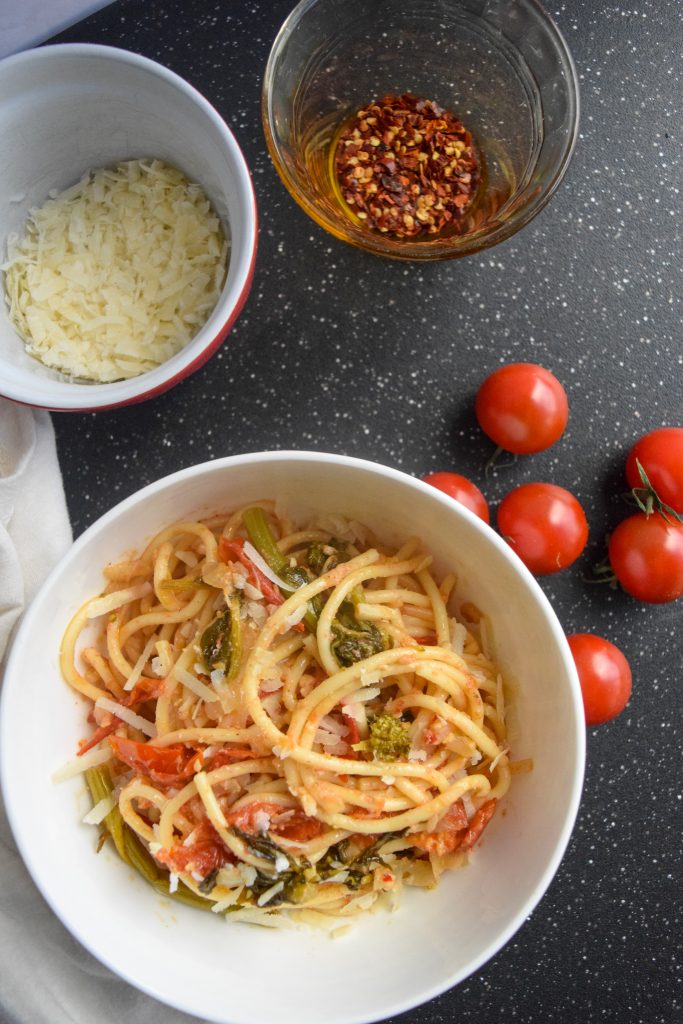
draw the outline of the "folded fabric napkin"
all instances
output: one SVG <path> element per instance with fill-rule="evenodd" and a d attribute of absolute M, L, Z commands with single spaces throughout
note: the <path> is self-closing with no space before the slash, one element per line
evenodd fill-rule
<path fill-rule="evenodd" d="M 23 608 L 29 603 L 50 571 L 71 544 L 71 532 L 56 452 L 54 434 L 48 413 L 34 410 L 0 399 L 0 661 L 5 652 L 14 626 Z"/>
<path fill-rule="evenodd" d="M 123 1020 L 136 1024 L 177 1024 L 195 1019 L 168 1009 L 124 983 L 92 957 L 60 924 L 34 885 L 16 849 L 3 808 L 0 801 L 0 1013 L 1 1024 L 119 1024 Z M 49 573 L 71 544 L 71 534 L 50 415 L 0 400 L 0 663 L 22 612 Z"/>

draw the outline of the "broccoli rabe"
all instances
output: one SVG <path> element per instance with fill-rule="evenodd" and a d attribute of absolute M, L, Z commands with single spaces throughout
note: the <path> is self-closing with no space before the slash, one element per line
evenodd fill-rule
<path fill-rule="evenodd" d="M 269 527 L 267 519 L 262 509 L 256 506 L 245 510 L 243 518 L 250 541 L 259 552 L 273 571 L 287 584 L 295 589 L 305 586 L 313 577 L 304 567 L 296 565 L 290 566 L 289 561 L 278 548 L 277 542 Z M 304 620 L 310 632 L 315 632 L 319 611 L 312 608 L 310 603 Z"/>
<path fill-rule="evenodd" d="M 348 561 L 350 557 L 341 543 L 332 538 L 329 544 L 314 543 L 309 548 L 307 554 L 308 565 L 313 573 L 318 576 L 334 568 L 342 562 Z"/>
<path fill-rule="evenodd" d="M 332 631 L 334 639 L 331 645 L 333 653 L 340 664 L 347 667 L 391 647 L 391 640 L 373 624 L 356 618 L 353 603 L 344 601 L 332 625 Z"/>
<path fill-rule="evenodd" d="M 228 679 L 234 678 L 238 670 L 241 654 L 241 630 L 239 600 L 234 594 L 230 599 L 229 605 L 213 622 L 208 625 L 202 634 L 200 641 L 200 647 L 206 668 L 209 672 L 215 669 L 222 669 Z"/>
<path fill-rule="evenodd" d="M 400 719 L 386 713 L 374 716 L 369 716 L 369 734 L 368 738 L 353 746 L 353 750 L 371 752 L 376 760 L 385 761 L 393 761 L 409 753 L 411 746 L 411 739 L 406 727 Z"/>

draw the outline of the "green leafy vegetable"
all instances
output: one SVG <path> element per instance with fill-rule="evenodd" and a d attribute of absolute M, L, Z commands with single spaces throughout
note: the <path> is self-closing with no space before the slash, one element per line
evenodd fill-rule
<path fill-rule="evenodd" d="M 307 561 L 311 570 L 316 576 L 320 576 L 334 568 L 342 562 L 348 561 L 350 557 L 341 543 L 333 539 L 329 544 L 325 544 L 315 543 L 310 546 L 307 553 Z"/>
<path fill-rule="evenodd" d="M 284 579 L 283 573 L 287 570 L 289 564 L 287 559 L 279 549 L 268 524 L 266 516 L 262 509 L 258 507 L 253 507 L 246 510 L 243 514 L 243 519 L 250 541 L 262 556 L 271 569 L 279 576 Z"/>
<path fill-rule="evenodd" d="M 232 825 L 230 831 L 244 842 L 247 847 L 252 854 L 274 863 L 277 857 L 284 855 L 291 864 L 292 860 L 266 835 L 261 834 L 257 835 L 245 832 L 237 827 Z M 272 885 L 273 880 L 272 877 L 270 880 Z"/>
<path fill-rule="evenodd" d="M 342 665 L 347 667 L 357 662 L 388 649 L 391 645 L 390 639 L 372 623 L 356 619 L 354 606 L 352 602 L 344 602 L 341 606 L 337 616 L 332 625 L 332 631 L 334 638 L 331 646 L 337 661 Z"/>
<path fill-rule="evenodd" d="M 199 882 L 198 887 L 202 893 L 210 894 L 216 886 L 219 869 L 215 868 Z"/>
<path fill-rule="evenodd" d="M 236 676 L 241 656 L 241 630 L 238 598 L 233 595 L 230 599 L 229 605 L 204 631 L 200 640 L 200 647 L 207 670 L 222 669 L 229 681 Z"/>
<path fill-rule="evenodd" d="M 243 515 L 243 519 L 250 541 L 264 559 L 268 565 L 280 578 L 284 582 L 296 590 L 312 581 L 312 577 L 304 567 L 298 566 L 290 566 L 288 560 L 279 549 L 267 521 L 265 514 L 261 508 L 255 507 L 246 510 Z M 309 631 L 315 632 L 320 608 L 309 602 L 304 621 Z"/>

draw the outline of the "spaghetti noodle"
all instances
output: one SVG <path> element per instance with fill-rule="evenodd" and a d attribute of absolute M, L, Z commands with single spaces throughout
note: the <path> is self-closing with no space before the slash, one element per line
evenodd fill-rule
<path fill-rule="evenodd" d="M 86 818 L 160 891 L 235 918 L 268 925 L 284 917 L 323 922 L 351 915 L 399 892 L 403 884 L 434 886 L 443 871 L 464 862 L 509 786 L 503 681 L 486 654 L 477 615 L 470 607 L 466 626 L 448 611 L 455 582 L 451 575 L 438 584 L 430 572 L 431 557 L 416 538 L 390 552 L 364 527 L 336 516 L 319 519 L 300 530 L 271 502 L 262 501 L 228 515 L 166 527 L 139 556 L 107 567 L 105 593 L 83 604 L 62 638 L 61 665 L 65 680 L 89 700 L 94 733 L 80 748 L 94 805 Z"/>

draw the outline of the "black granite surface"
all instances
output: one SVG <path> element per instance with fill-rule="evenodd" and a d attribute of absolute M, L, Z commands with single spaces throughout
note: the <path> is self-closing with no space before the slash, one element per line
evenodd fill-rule
<path fill-rule="evenodd" d="M 572 490 L 587 508 L 592 540 L 579 565 L 542 583 L 567 631 L 595 631 L 623 648 L 634 670 L 634 693 L 628 709 L 614 722 L 589 732 L 585 790 L 579 820 L 564 861 L 547 894 L 522 930 L 492 961 L 458 988 L 399 1018 L 393 1024 L 592 1022 L 671 1024 L 683 1020 L 680 965 L 681 914 L 681 619 L 682 601 L 659 607 L 641 605 L 615 590 L 587 585 L 582 576 L 603 556 L 605 533 L 624 515 L 622 462 L 634 438 L 656 426 L 683 422 L 682 257 L 683 9 L 679 0 L 642 0 L 634 6 L 571 0 L 550 7 L 575 56 L 582 89 L 582 128 L 576 155 L 559 193 L 532 224 L 510 241 L 469 260 L 424 266 L 385 262 L 343 245 L 313 224 L 286 193 L 267 156 L 259 118 L 260 78 L 274 34 L 290 8 L 290 0 L 120 0 L 58 38 L 120 45 L 160 61 L 192 82 L 223 114 L 244 150 L 255 181 L 261 228 L 256 278 L 246 308 L 222 350 L 196 375 L 156 401 L 120 411 L 53 416 L 74 530 L 79 533 L 110 506 L 145 484 L 189 464 L 234 453 L 277 448 L 306 448 L 360 455 L 416 474 L 451 467 L 479 481 L 494 506 L 511 487 L 529 480 L 551 480 Z M 568 432 L 549 452 L 506 464 L 485 481 L 482 468 L 493 449 L 474 421 L 473 398 L 480 381 L 495 367 L 508 361 L 537 361 L 554 370 L 568 390 L 571 414 Z M 134 1022 L 137 1002 L 131 1000 L 125 1018 Z"/>

